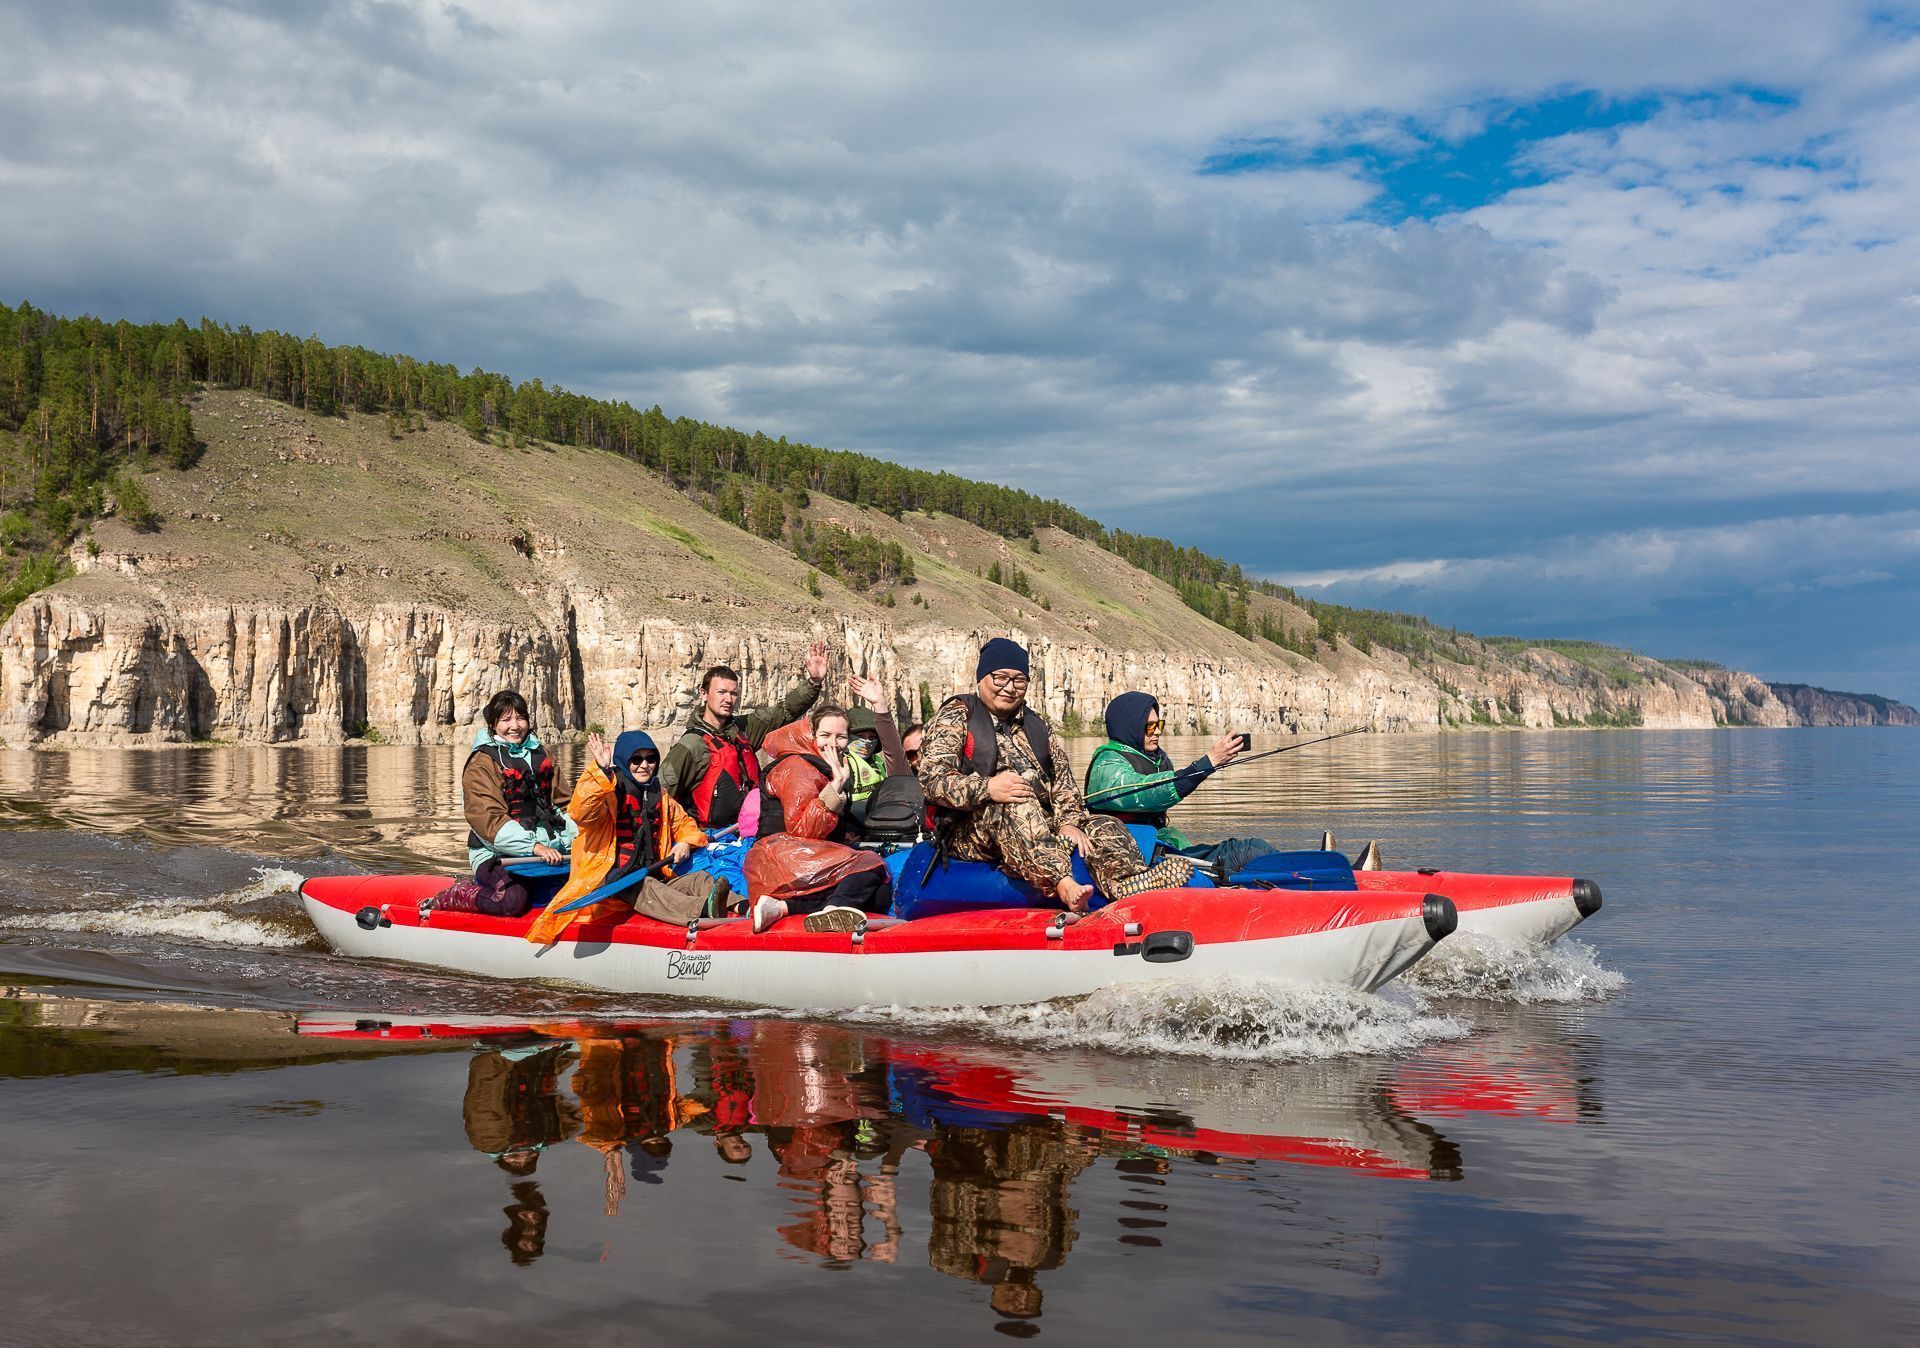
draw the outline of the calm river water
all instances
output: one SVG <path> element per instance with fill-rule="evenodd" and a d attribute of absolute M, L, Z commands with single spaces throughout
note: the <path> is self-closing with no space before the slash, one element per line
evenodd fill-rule
<path fill-rule="evenodd" d="M 1602 884 L 1606 908 L 1550 952 L 1449 945 L 1379 997 L 1229 984 L 1193 1000 L 1142 992 L 1032 1010 L 808 1019 L 509 986 L 343 960 L 317 947 L 292 890 L 313 873 L 458 865 L 457 759 L 449 749 L 0 753 L 0 1122 L 10 1161 L 0 1215 L 0 1342 L 18 1344 L 911 1342 L 920 1345 L 1039 1335 L 1055 1343 L 1568 1341 L 1913 1342 L 1920 1334 L 1920 979 L 1901 947 L 1916 904 L 1920 735 L 1886 729 L 1364 736 L 1222 774 L 1183 813 L 1192 835 L 1259 834 L 1297 848 L 1331 827 L 1350 851 L 1378 837 L 1390 864 L 1585 875 Z"/>

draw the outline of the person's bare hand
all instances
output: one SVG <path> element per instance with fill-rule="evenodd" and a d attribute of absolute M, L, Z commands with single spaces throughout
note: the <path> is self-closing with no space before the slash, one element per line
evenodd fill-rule
<path fill-rule="evenodd" d="M 1229 734 L 1219 738 L 1208 749 L 1207 756 L 1217 769 L 1230 763 L 1244 751 L 1244 746 L 1238 734 Z"/>
<path fill-rule="evenodd" d="M 1090 856 L 1092 844 L 1090 839 L 1084 831 L 1076 826 L 1064 825 L 1059 830 L 1061 837 L 1066 841 L 1084 858 Z"/>
<path fill-rule="evenodd" d="M 817 684 L 823 681 L 828 671 L 829 663 L 826 643 L 820 639 L 811 643 L 804 664 L 804 672 L 809 680 Z"/>
<path fill-rule="evenodd" d="M 611 746 L 600 732 L 594 731 L 587 735 L 586 747 L 593 761 L 603 772 L 610 771 L 612 764 L 612 753 Z"/>
<path fill-rule="evenodd" d="M 877 680 L 856 675 L 849 678 L 849 685 L 853 695 L 876 714 L 888 710 L 888 697 L 885 687 Z"/>
<path fill-rule="evenodd" d="M 995 773 L 989 780 L 988 793 L 990 800 L 1008 804 L 1034 800 L 1036 795 L 1032 785 L 1021 775 L 1008 771 Z"/>
<path fill-rule="evenodd" d="M 670 850 L 669 857 L 670 864 L 677 868 L 683 866 L 691 856 L 693 849 L 690 843 L 682 841 L 674 844 Z"/>
<path fill-rule="evenodd" d="M 558 865 L 563 859 L 563 855 L 559 850 L 545 844 L 534 844 L 533 855 L 538 861 L 550 865 Z"/>

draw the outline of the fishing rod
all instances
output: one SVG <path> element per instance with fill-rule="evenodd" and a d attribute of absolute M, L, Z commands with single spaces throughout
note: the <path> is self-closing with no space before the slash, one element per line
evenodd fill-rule
<path fill-rule="evenodd" d="M 1312 740 L 1284 746 L 1237 759 L 1213 771 L 1221 771 L 1262 759 L 1321 744 L 1371 730 L 1371 726 L 1358 726 Z M 1147 789 L 1162 783 L 1147 781 L 1126 784 L 1096 792 L 1085 797 L 1083 803 L 1090 804 L 1097 800 Z M 1192 766 L 1171 773 L 1168 780 L 1176 781 L 1192 772 Z"/>

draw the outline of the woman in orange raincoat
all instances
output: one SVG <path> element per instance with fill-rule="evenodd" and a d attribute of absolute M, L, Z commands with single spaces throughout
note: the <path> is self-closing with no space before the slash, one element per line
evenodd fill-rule
<path fill-rule="evenodd" d="M 527 932 L 528 941 L 550 945 L 572 923 L 624 916 L 634 910 L 672 922 L 724 911 L 728 883 L 705 872 L 674 876 L 672 866 L 684 865 L 694 849 L 706 846 L 709 840 L 679 804 L 661 791 L 656 781 L 660 755 L 651 738 L 639 730 L 622 732 L 611 749 L 597 732 L 588 737 L 590 763 L 574 791 L 568 812 L 580 827 L 573 846 L 571 872 L 567 882 Z M 568 903 L 621 876 L 663 864 L 662 878 L 647 877 L 633 889 L 573 911 L 559 912 Z"/>

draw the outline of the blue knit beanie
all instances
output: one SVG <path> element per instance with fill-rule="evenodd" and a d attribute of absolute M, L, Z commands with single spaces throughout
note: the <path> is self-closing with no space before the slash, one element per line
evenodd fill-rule
<path fill-rule="evenodd" d="M 1004 670 L 1016 670 L 1022 674 L 1028 674 L 1030 670 L 1028 651 L 1010 638 L 994 638 L 986 643 L 982 649 L 976 671 L 976 681 L 995 671 Z"/>

